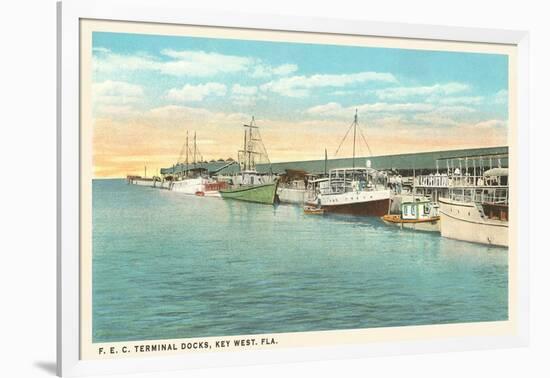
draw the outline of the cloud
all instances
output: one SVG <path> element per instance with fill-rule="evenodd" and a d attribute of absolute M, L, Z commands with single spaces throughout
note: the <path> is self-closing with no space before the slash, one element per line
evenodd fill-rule
<path fill-rule="evenodd" d="M 187 84 L 180 89 L 174 88 L 169 90 L 166 96 L 166 99 L 184 103 L 189 102 L 203 101 L 206 97 L 215 96 L 224 96 L 228 90 L 224 84 L 212 82 L 204 84 L 193 85 Z"/>
<path fill-rule="evenodd" d="M 429 86 L 396 87 L 390 88 L 386 88 L 374 91 L 375 95 L 382 100 L 395 100 L 409 98 L 415 96 L 423 96 L 427 97 L 432 96 L 442 96 L 455 94 L 464 92 L 469 90 L 470 86 L 466 84 L 454 82 L 443 84 L 437 84 Z"/>
<path fill-rule="evenodd" d="M 456 97 L 438 98 L 438 102 L 442 104 L 449 105 L 456 105 L 460 104 L 467 105 L 480 105 L 484 102 L 485 98 L 482 96 L 460 96 Z"/>
<path fill-rule="evenodd" d="M 232 101 L 235 105 L 244 106 L 254 106 L 257 100 L 266 98 L 265 94 L 259 93 L 259 88 L 256 86 L 243 86 L 238 84 L 234 84 L 232 88 L 231 92 L 231 97 Z"/>
<path fill-rule="evenodd" d="M 470 107 L 459 105 L 453 105 L 451 106 L 437 106 L 434 111 L 435 112 L 440 114 L 459 115 L 469 113 L 474 113 L 475 109 Z"/>
<path fill-rule="evenodd" d="M 178 51 L 169 49 L 165 49 L 160 52 L 164 59 L 160 59 L 147 54 L 136 54 L 126 55 L 114 53 L 102 50 L 103 53 L 94 57 L 93 64 L 94 71 L 102 73 L 114 73 L 121 70 L 130 71 L 155 71 L 163 74 L 177 76 L 202 77 L 211 76 L 222 73 L 235 73 L 246 71 L 252 65 L 253 60 L 249 58 L 202 51 L 192 51 L 188 50 Z"/>
<path fill-rule="evenodd" d="M 121 81 L 116 81 L 108 80 L 106 81 L 92 84 L 92 97 L 94 112 L 95 115 L 123 116 L 128 116 L 135 112 L 135 106 L 143 102 L 144 98 L 144 92 L 142 86 Z"/>
<path fill-rule="evenodd" d="M 411 122 L 418 125 L 419 124 L 430 127 L 437 126 L 457 126 L 461 124 L 454 119 L 449 116 L 436 112 L 431 112 L 429 113 L 424 113 L 416 114 L 412 117 Z"/>
<path fill-rule="evenodd" d="M 244 121 L 249 120 L 250 116 L 242 113 L 229 113 L 213 111 L 208 109 L 181 105 L 168 105 L 151 109 L 144 114 L 144 117 L 167 122 L 167 124 L 178 124 L 184 121 L 199 121 L 211 124 L 228 123 L 237 125 Z"/>
<path fill-rule="evenodd" d="M 120 81 L 107 80 L 107 81 L 92 84 L 92 94 L 94 103 L 124 104 L 137 102 L 141 101 L 144 95 L 143 88 L 138 85 Z"/>
<path fill-rule="evenodd" d="M 174 59 L 160 64 L 160 71 L 163 73 L 178 76 L 199 76 L 197 77 L 212 76 L 221 73 L 235 73 L 245 71 L 252 63 L 252 59 L 245 57 L 236 56 L 200 51 L 178 51 L 169 49 L 161 50 L 161 54 Z"/>
<path fill-rule="evenodd" d="M 282 78 L 266 83 L 261 86 L 262 90 L 276 93 L 285 96 L 298 98 L 305 97 L 311 94 L 311 90 L 320 88 L 333 87 L 339 88 L 355 84 L 370 82 L 385 82 L 392 83 L 397 82 L 396 78 L 390 73 L 369 72 L 360 72 L 349 74 L 319 74 L 308 76 L 294 76 Z"/>
<path fill-rule="evenodd" d="M 93 52 L 98 53 L 110 53 L 111 51 L 110 49 L 103 47 L 93 47 L 92 50 Z"/>
<path fill-rule="evenodd" d="M 131 105 L 117 105 L 104 104 L 96 106 L 95 111 L 95 116 L 117 119 L 130 117 L 135 116 L 139 113 L 135 107 Z"/>
<path fill-rule="evenodd" d="M 307 109 L 306 112 L 307 113 L 311 115 L 323 115 L 328 116 L 341 115 L 341 114 L 344 109 L 339 103 L 333 102 L 331 102 L 326 104 L 314 106 Z"/>
<path fill-rule="evenodd" d="M 366 104 L 357 106 L 357 110 L 365 112 L 382 112 L 386 113 L 401 112 L 419 112 L 432 110 L 434 108 L 433 105 L 424 103 L 375 103 L 373 104 Z"/>
<path fill-rule="evenodd" d="M 476 121 L 468 121 L 457 116 L 457 113 L 453 114 L 453 110 L 447 110 L 441 111 L 436 111 L 425 113 L 415 114 L 411 121 L 416 124 L 420 124 L 429 128 L 432 127 L 438 127 L 445 126 L 458 127 L 466 132 L 470 132 L 472 130 L 481 130 L 479 129 L 496 130 L 507 127 L 507 121 L 503 120 L 495 119 Z"/>
<path fill-rule="evenodd" d="M 242 95 L 255 95 L 258 91 L 258 87 L 254 86 L 243 86 L 238 84 L 234 84 L 232 88 L 232 92 L 233 94 Z"/>
<path fill-rule="evenodd" d="M 285 76 L 294 72 L 299 68 L 294 64 L 284 64 L 277 66 L 266 65 L 261 59 L 197 50 L 182 50 L 164 49 L 160 51 L 160 56 L 153 56 L 145 53 L 125 54 L 114 53 L 109 49 L 101 47 L 94 48 L 93 65 L 94 71 L 98 73 L 112 74 L 121 71 L 151 71 L 166 75 L 188 77 L 209 77 L 221 74 L 229 74 L 248 73 L 254 78 L 268 78 L 274 76 Z"/>
<path fill-rule="evenodd" d="M 92 60 L 92 66 L 94 73 L 98 73 L 109 74 L 113 76 L 122 71 L 128 72 L 139 71 L 156 71 L 160 70 L 161 62 L 146 54 L 125 55 L 109 52 L 105 52 L 98 55 L 94 53 Z"/>
<path fill-rule="evenodd" d="M 350 95 L 355 93 L 355 92 L 348 90 L 337 90 L 330 93 L 330 94 L 334 96 L 345 96 Z"/>
<path fill-rule="evenodd" d="M 404 129 L 413 128 L 417 132 L 422 129 L 440 132 L 441 127 L 455 127 L 467 125 L 472 126 L 475 122 L 475 109 L 461 105 L 440 105 L 429 103 L 391 103 L 381 102 L 360 104 L 351 106 L 343 106 L 335 101 L 325 104 L 307 108 L 306 113 L 316 119 L 336 119 L 342 122 L 351 122 L 356 109 L 358 110 L 360 123 L 366 119 L 370 126 L 384 130 L 394 129 L 398 126 Z M 491 124 L 492 128 L 497 124 Z"/>
<path fill-rule="evenodd" d="M 356 108 L 359 113 L 367 114 L 372 113 L 391 113 L 424 112 L 433 110 L 434 108 L 433 104 L 417 103 L 381 103 L 363 104 L 354 106 L 344 107 L 340 104 L 335 102 L 331 102 L 326 104 L 312 107 L 306 110 L 307 114 L 319 116 L 325 116 L 352 119 Z"/>
<path fill-rule="evenodd" d="M 494 103 L 499 104 L 507 104 L 508 102 L 509 95 L 508 90 L 504 89 L 499 91 L 494 95 Z"/>
<path fill-rule="evenodd" d="M 504 120 L 493 119 L 491 120 L 490 120 L 479 122 L 474 125 L 474 127 L 479 128 L 502 128 L 507 127 L 508 123 L 508 122 Z"/>
<path fill-rule="evenodd" d="M 298 70 L 298 66 L 294 64 L 285 64 L 277 66 L 273 66 L 261 64 L 257 64 L 250 75 L 254 78 L 268 78 L 274 76 L 285 76 L 293 73 Z"/>

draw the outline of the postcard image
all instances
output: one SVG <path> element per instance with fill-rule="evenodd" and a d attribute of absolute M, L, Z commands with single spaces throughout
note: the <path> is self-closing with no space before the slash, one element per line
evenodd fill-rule
<path fill-rule="evenodd" d="M 515 48 L 511 46 L 170 25 L 83 20 L 81 58 L 82 215 L 81 268 L 81 358 L 93 359 L 344 344 L 476 334 L 504 334 L 516 320 L 515 275 L 515 105 Z"/>

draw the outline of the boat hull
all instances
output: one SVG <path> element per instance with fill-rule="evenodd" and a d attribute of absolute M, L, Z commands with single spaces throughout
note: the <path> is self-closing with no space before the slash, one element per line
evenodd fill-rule
<path fill-rule="evenodd" d="M 440 218 L 439 216 L 428 219 L 414 220 L 404 220 L 398 215 L 386 215 L 381 218 L 386 224 L 408 229 L 420 231 L 433 232 L 440 232 Z"/>
<path fill-rule="evenodd" d="M 129 179 L 128 182 L 130 184 L 138 186 L 155 187 L 155 185 L 157 181 L 151 180 L 153 179 L 134 178 L 133 179 Z"/>
<path fill-rule="evenodd" d="M 451 200 L 447 198 L 439 198 L 439 212 L 441 219 L 441 233 L 442 237 L 472 242 L 499 246 L 508 247 L 508 222 L 484 218 L 475 203 L 471 202 L 460 202 Z"/>
<path fill-rule="evenodd" d="M 198 192 L 204 192 L 205 184 L 207 184 L 208 180 L 204 178 L 200 177 L 198 178 L 191 178 L 177 181 L 173 181 L 171 185 L 171 189 L 172 191 L 189 195 L 194 195 Z"/>
<path fill-rule="evenodd" d="M 390 199 L 382 199 L 380 200 L 375 200 L 366 202 L 362 202 L 345 204 L 326 205 L 321 207 L 324 211 L 328 213 L 345 214 L 357 216 L 375 216 L 380 217 L 388 213 L 390 205 Z"/>
<path fill-rule="evenodd" d="M 264 204 L 274 204 L 277 190 L 277 182 L 272 183 L 255 185 L 247 185 L 221 190 L 219 192 L 222 198 Z"/>
<path fill-rule="evenodd" d="M 277 191 L 278 196 L 281 203 L 300 204 L 304 204 L 306 195 L 306 189 L 281 188 L 280 186 Z"/>
<path fill-rule="evenodd" d="M 375 216 L 380 217 L 388 214 L 390 207 L 390 192 L 386 190 L 379 191 L 357 192 L 350 192 L 338 194 L 327 194 L 320 196 L 318 205 L 327 213 L 345 214 L 357 216 Z"/>
<path fill-rule="evenodd" d="M 194 195 L 204 197 L 220 197 L 219 190 L 227 188 L 227 184 L 224 182 L 212 182 L 205 178 L 200 177 L 198 178 L 193 178 L 176 181 L 172 182 L 169 187 L 172 191 L 189 195 Z"/>
<path fill-rule="evenodd" d="M 323 209 L 312 206 L 305 206 L 304 208 L 304 212 L 305 214 L 316 215 L 322 215 L 324 214 L 324 210 Z"/>

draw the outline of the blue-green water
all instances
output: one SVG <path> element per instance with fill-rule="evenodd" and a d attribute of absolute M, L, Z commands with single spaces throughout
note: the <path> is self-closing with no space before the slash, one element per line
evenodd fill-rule
<path fill-rule="evenodd" d="M 93 342 L 100 342 L 326 330 L 503 320 L 507 319 L 508 250 L 441 238 L 437 233 L 402 231 L 373 218 L 304 215 L 300 207 L 280 205 L 276 207 L 210 198 L 188 196 L 163 190 L 127 185 L 124 180 L 93 180 Z"/>

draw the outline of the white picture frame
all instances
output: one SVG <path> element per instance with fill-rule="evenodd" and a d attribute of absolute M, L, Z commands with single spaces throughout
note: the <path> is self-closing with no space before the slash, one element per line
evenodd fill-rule
<path fill-rule="evenodd" d="M 57 371 L 60 376 L 77 376 L 94 374 L 144 372 L 202 367 L 212 367 L 328 359 L 354 358 L 372 356 L 526 346 L 528 341 L 529 293 L 528 261 L 529 257 L 529 174 L 528 135 L 529 37 L 526 31 L 517 31 L 390 23 L 259 14 L 252 15 L 238 12 L 216 12 L 185 9 L 172 1 L 114 0 L 108 2 L 68 0 L 58 3 L 58 63 L 57 68 L 58 164 L 57 193 L 58 207 L 57 296 Z M 485 336 L 413 341 L 386 342 L 354 345 L 293 348 L 259 351 L 255 350 L 226 353 L 212 353 L 128 359 L 81 360 L 79 355 L 80 337 L 80 298 L 79 289 L 80 275 L 79 242 L 80 164 L 79 105 L 79 59 L 80 43 L 79 23 L 80 19 L 112 20 L 290 31 L 451 41 L 517 45 L 518 68 L 517 73 L 517 138 L 519 174 L 518 185 L 517 277 L 518 317 L 516 334 L 509 336 Z"/>

